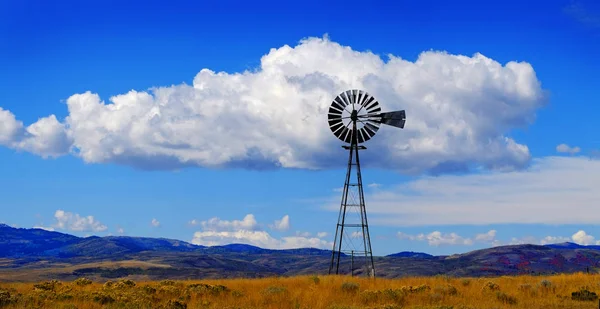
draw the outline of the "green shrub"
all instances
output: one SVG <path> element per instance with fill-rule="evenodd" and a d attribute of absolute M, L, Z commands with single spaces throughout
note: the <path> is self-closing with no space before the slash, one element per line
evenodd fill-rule
<path fill-rule="evenodd" d="M 10 292 L 5 290 L 0 290 L 0 307 L 11 304 L 13 301 L 12 296 Z"/>
<path fill-rule="evenodd" d="M 431 287 L 425 284 L 421 284 L 421 285 L 414 287 L 416 286 L 402 286 L 400 290 L 406 294 L 413 293 L 418 293 L 427 291 L 431 290 Z"/>
<path fill-rule="evenodd" d="M 84 286 L 92 284 L 92 280 L 85 278 L 79 278 L 75 280 L 74 283 L 79 286 Z"/>
<path fill-rule="evenodd" d="M 136 285 L 136 283 L 132 280 L 127 279 L 123 279 L 119 281 L 113 286 L 118 289 L 119 289 L 135 287 Z"/>
<path fill-rule="evenodd" d="M 376 302 L 380 299 L 382 295 L 382 291 L 365 290 L 360 293 L 360 297 L 362 302 L 366 304 L 370 304 L 371 303 Z"/>
<path fill-rule="evenodd" d="M 526 292 L 531 290 L 532 288 L 531 284 L 520 284 L 518 288 L 519 291 Z"/>
<path fill-rule="evenodd" d="M 551 281 L 547 280 L 541 280 L 539 284 L 538 282 L 537 288 L 536 290 L 541 292 L 542 293 L 555 293 L 556 289 L 556 288 L 552 283 Z"/>
<path fill-rule="evenodd" d="M 49 291 L 54 291 L 56 287 L 62 285 L 62 283 L 56 280 L 50 280 L 52 281 L 48 281 L 37 284 L 34 284 L 34 288 L 38 290 Z"/>
<path fill-rule="evenodd" d="M 287 293 L 287 289 L 285 287 L 277 286 L 270 286 L 263 291 L 263 294 L 269 296 L 274 295 L 278 295 L 282 294 Z"/>
<path fill-rule="evenodd" d="M 74 298 L 73 295 L 66 293 L 60 293 L 56 295 L 56 299 L 60 301 L 64 301 L 71 300 Z"/>
<path fill-rule="evenodd" d="M 232 296 L 237 298 L 244 297 L 244 293 L 240 291 L 236 290 L 232 291 L 231 294 Z"/>
<path fill-rule="evenodd" d="M 154 294 L 156 293 L 156 289 L 154 287 L 147 285 L 142 288 L 142 290 L 147 294 Z"/>
<path fill-rule="evenodd" d="M 183 302 L 176 300 L 171 300 L 167 303 L 166 308 L 167 309 L 187 309 L 187 304 Z"/>
<path fill-rule="evenodd" d="M 314 284 L 319 284 L 320 282 L 320 278 L 317 276 L 311 276 L 310 279 Z"/>
<path fill-rule="evenodd" d="M 384 289 L 382 293 L 384 298 L 387 300 L 395 302 L 397 304 L 403 304 L 406 294 L 405 292 L 400 289 Z"/>
<path fill-rule="evenodd" d="M 215 285 L 203 284 L 199 283 L 197 284 L 191 284 L 187 286 L 188 291 L 195 293 L 202 294 L 207 294 L 218 295 L 229 290 L 226 286 L 220 285 Z"/>
<path fill-rule="evenodd" d="M 583 287 L 578 291 L 570 293 L 572 294 L 571 298 L 572 300 L 583 301 L 594 301 L 598 299 L 598 295 L 594 292 L 589 291 L 587 287 Z"/>
<path fill-rule="evenodd" d="M 541 280 L 539 284 L 539 287 L 548 289 L 552 288 L 553 285 L 552 285 L 551 281 L 547 280 L 543 279 L 545 280 Z"/>
<path fill-rule="evenodd" d="M 350 293 L 354 293 L 358 292 L 359 288 L 359 284 L 352 282 L 344 282 L 341 286 L 342 291 Z"/>
<path fill-rule="evenodd" d="M 482 288 L 482 291 L 486 292 L 487 291 L 496 291 L 500 290 L 500 286 L 497 284 L 491 281 L 487 281 Z"/>
<path fill-rule="evenodd" d="M 512 296 L 509 295 L 503 292 L 498 291 L 497 290 L 496 295 L 497 300 L 505 304 L 513 305 L 517 304 L 517 300 L 516 297 Z"/>
<path fill-rule="evenodd" d="M 458 294 L 458 292 L 456 288 L 454 286 L 450 285 L 445 285 L 447 286 L 437 286 L 434 290 L 435 292 L 440 294 L 443 295 L 447 295 L 454 296 Z"/>
<path fill-rule="evenodd" d="M 159 285 L 164 286 L 172 286 L 176 284 L 176 282 L 172 280 L 163 280 L 159 282 Z"/>
<path fill-rule="evenodd" d="M 98 303 L 102 305 L 110 304 L 111 303 L 115 302 L 115 299 L 111 296 L 107 294 L 100 292 L 97 292 L 93 293 L 93 300 Z"/>

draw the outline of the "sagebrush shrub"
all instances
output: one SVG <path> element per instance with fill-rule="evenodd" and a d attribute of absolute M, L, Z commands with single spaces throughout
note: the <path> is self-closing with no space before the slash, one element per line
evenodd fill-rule
<path fill-rule="evenodd" d="M 237 290 L 233 290 L 231 294 L 232 296 L 238 298 L 243 297 L 246 295 L 242 292 Z"/>
<path fill-rule="evenodd" d="M 187 304 L 178 300 L 170 300 L 165 307 L 165 309 L 187 309 Z"/>
<path fill-rule="evenodd" d="M 407 294 L 412 293 L 418 293 L 431 290 L 431 287 L 425 284 L 421 284 L 421 285 L 414 287 L 416 286 L 402 286 L 400 290 L 405 293 Z"/>
<path fill-rule="evenodd" d="M 164 286 L 171 286 L 175 285 L 176 282 L 173 280 L 163 280 L 159 282 L 159 285 Z"/>
<path fill-rule="evenodd" d="M 435 287 L 434 291 L 442 295 L 448 295 L 453 296 L 458 294 L 458 290 L 453 286 L 451 285 L 447 285 L 445 286 L 439 286 Z"/>
<path fill-rule="evenodd" d="M 136 285 L 136 284 L 133 280 L 127 279 L 123 279 L 119 281 L 113 286 L 118 289 L 119 289 L 135 287 Z"/>
<path fill-rule="evenodd" d="M 377 302 L 382 296 L 382 292 L 377 290 L 365 290 L 360 293 L 360 295 L 361 301 L 366 304 L 371 304 L 369 303 Z"/>
<path fill-rule="evenodd" d="M 513 305 L 517 304 L 517 300 L 516 297 L 512 296 L 509 295 L 503 292 L 497 291 L 496 294 L 496 299 L 505 304 Z"/>
<path fill-rule="evenodd" d="M 101 292 L 95 292 L 93 293 L 93 297 L 92 299 L 102 305 L 113 303 L 115 300 L 113 297 L 105 293 Z"/>
<path fill-rule="evenodd" d="M 310 280 L 315 284 L 319 284 L 320 282 L 320 278 L 317 276 L 314 276 L 310 277 Z"/>
<path fill-rule="evenodd" d="M 84 286 L 92 284 L 92 280 L 85 278 L 79 278 L 75 280 L 74 283 L 79 286 Z"/>
<path fill-rule="evenodd" d="M 34 284 L 34 288 L 39 290 L 52 291 L 58 286 L 62 285 L 62 283 L 56 280 L 50 280 L 52 281 L 48 281 L 37 284 Z"/>
<path fill-rule="evenodd" d="M 353 293 L 357 292 L 359 289 L 359 285 L 358 283 L 350 282 L 344 282 L 341 286 L 342 291 L 346 292 Z"/>
<path fill-rule="evenodd" d="M 573 292 L 572 293 L 572 300 L 583 301 L 594 301 L 598 299 L 598 295 L 594 292 L 589 291 L 587 287 L 581 287 L 579 291 Z"/>
<path fill-rule="evenodd" d="M 8 291 L 4 290 L 0 290 L 0 307 L 3 306 L 8 305 L 13 302 L 12 301 L 11 293 Z"/>
<path fill-rule="evenodd" d="M 398 304 L 399 304 L 403 303 L 406 295 L 406 293 L 400 289 L 385 289 L 382 294 L 386 300 L 392 301 Z"/>
<path fill-rule="evenodd" d="M 285 287 L 279 286 L 269 286 L 271 287 L 267 287 L 263 292 L 264 295 L 276 295 L 283 294 L 287 292 L 287 290 Z"/>
<path fill-rule="evenodd" d="M 520 284 L 518 288 L 519 291 L 526 292 L 531 290 L 532 288 L 531 284 Z"/>
<path fill-rule="evenodd" d="M 154 287 L 147 285 L 142 288 L 142 290 L 147 294 L 154 294 L 156 293 L 156 289 Z"/>
<path fill-rule="evenodd" d="M 218 295 L 229 290 L 228 288 L 222 285 L 215 285 L 203 284 L 200 283 L 196 284 L 192 284 L 188 285 L 187 289 L 191 292 L 193 292 L 199 294 L 207 294 Z"/>
<path fill-rule="evenodd" d="M 489 291 L 496 291 L 500 290 L 500 286 L 497 284 L 491 281 L 487 281 L 489 282 L 486 282 L 482 288 L 482 289 L 484 292 Z"/>

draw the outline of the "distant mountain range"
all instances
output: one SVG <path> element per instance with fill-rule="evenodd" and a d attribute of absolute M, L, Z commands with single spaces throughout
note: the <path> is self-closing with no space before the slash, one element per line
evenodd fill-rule
<path fill-rule="evenodd" d="M 146 252 L 195 252 L 207 254 L 239 253 L 246 254 L 266 254 L 275 252 L 283 254 L 318 255 L 330 255 L 331 251 L 310 248 L 279 250 L 266 249 L 244 244 L 233 244 L 209 247 L 191 244 L 183 241 L 163 238 L 130 237 L 126 236 L 110 236 L 102 237 L 94 236 L 83 238 L 63 233 L 36 228 L 32 229 L 14 228 L 4 224 L 0 224 L 0 258 L 70 258 L 81 257 L 112 258 L 116 256 Z"/>
<path fill-rule="evenodd" d="M 122 277 L 155 280 L 166 278 L 177 279 L 195 279 L 204 278 L 284 276 L 306 274 L 326 274 L 331 258 L 331 251 L 312 248 L 273 250 L 242 244 L 206 247 L 172 239 L 116 236 L 99 237 L 95 236 L 83 238 L 67 234 L 39 229 L 22 229 L 0 224 L 0 281 L 24 281 L 54 278 L 68 281 L 83 276 L 101 280 Z M 600 268 L 600 246 L 583 246 L 572 243 L 541 245 L 517 245 L 496 247 L 448 256 L 435 256 L 418 252 L 401 252 L 382 257 L 375 257 L 376 271 L 379 277 L 423 276 L 440 275 L 478 277 L 483 276 L 530 274 L 566 273 L 582 271 L 598 272 Z M 340 268 L 345 274 L 350 272 L 350 257 L 344 257 Z M 360 275 L 363 271 L 357 266 L 353 274 Z"/>

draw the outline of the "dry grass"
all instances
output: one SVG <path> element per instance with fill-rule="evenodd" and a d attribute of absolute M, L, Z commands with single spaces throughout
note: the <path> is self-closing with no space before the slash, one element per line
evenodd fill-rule
<path fill-rule="evenodd" d="M 195 308 L 325 308 L 329 309 L 354 308 L 456 308 L 598 308 L 598 300 L 594 294 L 588 292 L 576 294 L 588 300 L 572 300 L 572 294 L 584 288 L 590 292 L 600 292 L 600 275 L 570 274 L 570 275 L 502 277 L 494 278 L 453 278 L 441 277 L 407 278 L 393 280 L 356 278 L 340 276 L 304 276 L 288 278 L 236 279 L 189 281 L 134 282 L 130 280 L 121 280 L 108 283 L 90 283 L 86 280 L 67 282 L 49 281 L 35 284 L 25 283 L 0 283 L 0 308 L 59 308 L 64 309 L 119 308 L 167 308 L 172 309 Z"/>

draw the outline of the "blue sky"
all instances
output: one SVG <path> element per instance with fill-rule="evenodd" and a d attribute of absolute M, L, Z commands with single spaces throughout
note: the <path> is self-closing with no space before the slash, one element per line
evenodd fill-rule
<path fill-rule="evenodd" d="M 84 2 L 4 1 L 0 3 L 0 170 L 0 222 L 23 227 L 39 226 L 77 235 L 130 235 L 174 238 L 204 244 L 243 242 L 279 248 L 308 244 L 327 248 L 332 240 L 343 179 L 345 155 L 318 111 L 347 86 L 363 88 L 376 96 L 384 109 L 407 109 L 407 129 L 383 128 L 367 147 L 363 171 L 373 246 L 376 255 L 408 250 L 442 254 L 462 252 L 493 245 L 524 242 L 536 243 L 571 240 L 591 245 L 600 234 L 594 209 L 600 198 L 592 184 L 597 181 L 599 138 L 597 133 L 600 33 L 600 6 L 593 1 L 554 1 L 543 2 L 503 1 L 484 3 L 477 1 L 410 1 L 362 3 L 303 1 L 299 4 L 177 1 Z M 111 97 L 120 95 L 121 109 L 110 111 Z M 159 110 L 159 120 L 142 122 Z M 387 62 L 390 54 L 403 61 Z"/>

